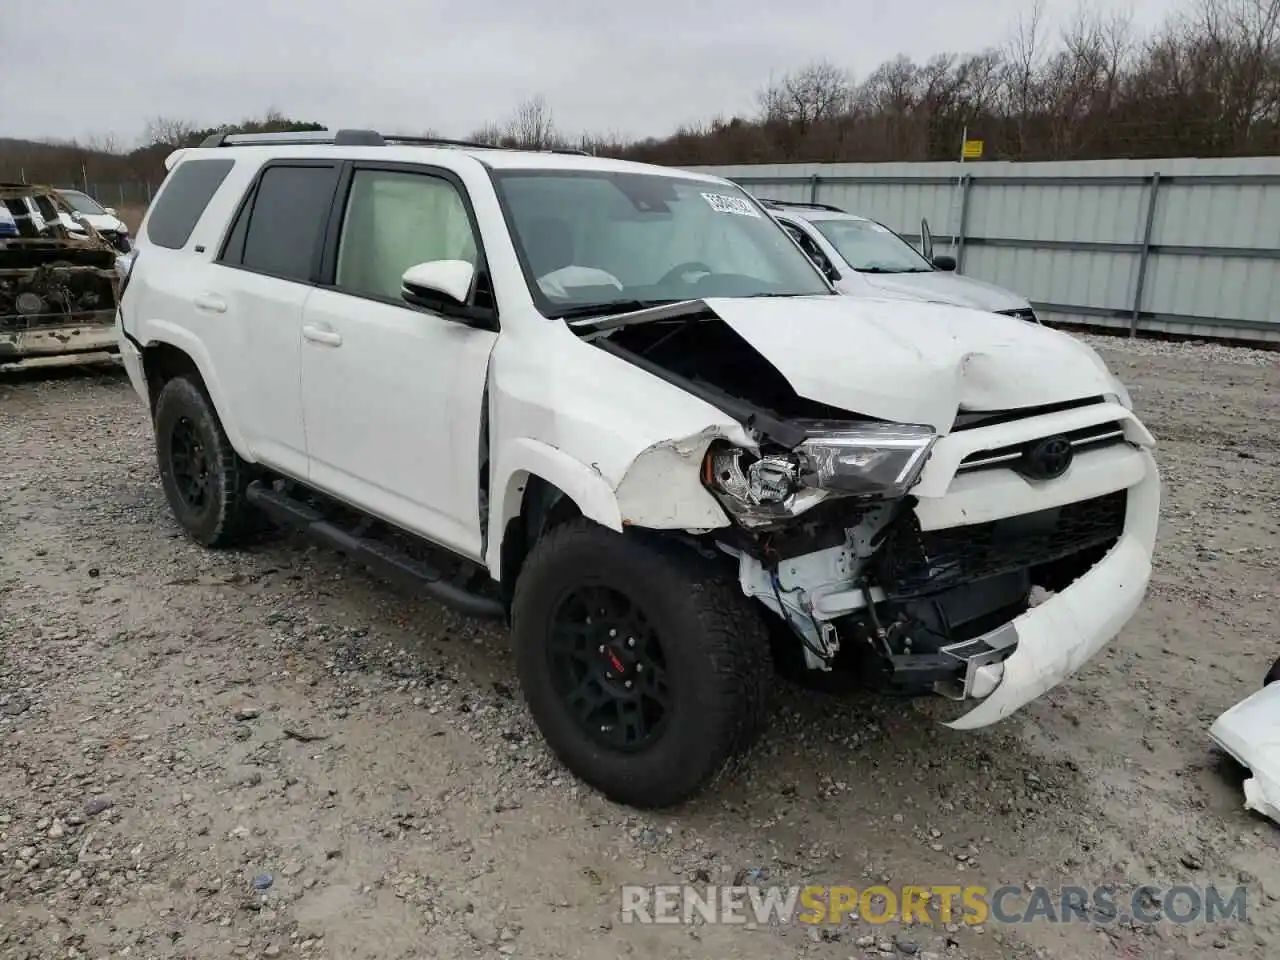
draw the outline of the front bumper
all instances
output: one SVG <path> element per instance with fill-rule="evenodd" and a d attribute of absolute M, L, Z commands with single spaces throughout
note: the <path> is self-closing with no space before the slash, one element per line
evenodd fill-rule
<path fill-rule="evenodd" d="M 981 636 L 952 643 L 930 654 L 927 649 L 899 651 L 888 660 L 889 684 L 933 690 L 970 708 L 947 725 L 957 729 L 979 728 L 999 721 L 1073 674 L 1121 631 L 1140 605 L 1149 582 L 1159 514 L 1160 482 L 1151 436 L 1131 412 L 1118 404 L 1103 404 L 950 435 L 940 440 L 917 487 L 914 517 L 925 536 L 915 541 L 919 549 L 905 551 L 909 564 L 878 569 L 869 590 L 858 591 L 849 576 L 856 564 L 845 547 L 789 559 L 773 584 L 754 558 L 740 559 L 742 588 L 772 609 L 785 604 L 789 620 L 815 652 L 840 651 L 845 642 L 824 643 L 833 626 L 843 636 L 850 618 L 866 621 L 862 611 L 890 595 L 904 596 L 904 586 L 927 598 L 955 588 L 1013 567 L 1034 568 L 1052 561 L 1055 550 L 1066 552 L 1078 536 L 1106 552 L 1064 579 L 1060 575 L 1028 609 Z M 1109 442 L 1082 448 L 1065 474 L 1053 480 L 1033 481 L 995 463 L 989 468 L 963 468 L 988 450 L 1060 433 L 1074 437 L 1083 428 Z M 1055 520 L 1051 531 L 1008 546 L 982 540 L 985 525 L 1044 516 L 1046 511 L 1057 518 L 1076 517 L 1085 527 Z M 988 547 L 996 552 L 997 567 L 969 561 L 964 545 L 974 543 L 979 561 Z M 1108 504 L 1105 521 L 1090 529 L 1091 505 Z M 892 533 L 881 540 L 880 557 L 894 545 Z M 821 661 L 809 658 L 809 667 L 821 669 Z"/>
<path fill-rule="evenodd" d="M 1098 564 L 1065 589 L 1002 627 L 1016 631 L 1016 650 L 1001 663 L 978 667 L 976 687 L 993 690 L 972 710 L 947 725 L 957 729 L 973 729 L 993 724 L 1068 678 L 1120 632 L 1139 607 L 1148 587 L 1158 519 L 1160 488 L 1158 468 L 1149 450 L 1135 451 L 1145 469 L 1137 483 L 1128 488 L 1125 531 L 1118 542 Z"/>

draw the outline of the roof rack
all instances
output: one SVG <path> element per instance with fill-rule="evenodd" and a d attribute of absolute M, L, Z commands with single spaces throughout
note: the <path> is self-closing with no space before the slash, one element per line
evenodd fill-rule
<path fill-rule="evenodd" d="M 843 209 L 833 205 L 822 203 L 771 199 L 757 197 L 758 202 L 767 207 L 795 207 L 845 213 Z"/>
<path fill-rule="evenodd" d="M 493 144 L 436 137 L 412 136 L 393 134 L 384 135 L 375 130 L 363 129 L 340 129 L 336 131 L 301 131 L 245 134 L 227 133 L 215 133 L 205 138 L 200 145 L 203 149 L 228 146 L 314 144 L 328 144 L 338 146 L 383 146 L 399 144 L 475 149 L 507 149 Z M 578 155 L 590 155 L 584 150 L 564 148 L 529 151 Z"/>

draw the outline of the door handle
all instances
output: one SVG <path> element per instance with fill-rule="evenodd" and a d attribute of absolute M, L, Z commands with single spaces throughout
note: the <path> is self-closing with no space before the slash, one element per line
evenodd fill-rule
<path fill-rule="evenodd" d="M 312 325 L 304 325 L 302 329 L 303 337 L 308 341 L 319 344 L 336 347 L 342 345 L 342 336 L 334 330 L 325 329 Z"/>
<path fill-rule="evenodd" d="M 197 309 L 208 312 L 221 313 L 225 313 L 227 309 L 227 304 L 223 299 L 215 294 L 209 293 L 203 293 L 195 296 L 193 300 L 194 305 Z"/>

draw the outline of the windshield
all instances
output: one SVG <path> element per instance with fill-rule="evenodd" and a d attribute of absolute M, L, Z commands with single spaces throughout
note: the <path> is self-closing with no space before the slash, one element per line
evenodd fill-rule
<path fill-rule="evenodd" d="M 661 303 L 712 297 L 830 295 L 829 285 L 781 227 L 738 188 L 726 184 L 649 174 L 558 170 L 493 172 L 494 180 L 517 246 L 535 302 L 546 316 L 561 317 L 636 308 Z"/>
<path fill-rule="evenodd" d="M 105 209 L 88 195 L 78 191 L 59 191 L 60 195 L 73 210 L 86 215 L 105 215 Z"/>
<path fill-rule="evenodd" d="M 875 221 L 852 219 L 815 219 L 810 221 L 831 243 L 853 270 L 860 272 L 891 273 L 932 272 L 934 268 L 926 259 L 890 229 Z"/>

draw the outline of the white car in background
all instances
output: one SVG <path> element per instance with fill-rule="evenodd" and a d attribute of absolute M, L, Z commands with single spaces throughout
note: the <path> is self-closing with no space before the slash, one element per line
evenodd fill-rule
<path fill-rule="evenodd" d="M 72 189 L 58 189 L 57 194 L 72 212 L 62 214 L 61 218 L 69 230 L 77 231 L 81 222 L 89 224 L 122 253 L 128 253 L 131 249 L 131 240 L 128 226 L 117 214 L 113 208 L 105 207 L 86 193 Z"/>
<path fill-rule="evenodd" d="M 1040 322 L 1027 298 L 998 286 L 956 274 L 956 258 L 944 255 L 932 257 L 932 242 L 926 221 L 922 223 L 923 255 L 895 232 L 875 220 L 852 214 L 832 205 L 759 199 L 840 291 L 845 294 L 939 302 L 1000 313 L 1032 322 Z"/>

